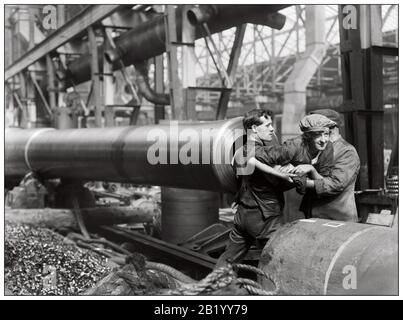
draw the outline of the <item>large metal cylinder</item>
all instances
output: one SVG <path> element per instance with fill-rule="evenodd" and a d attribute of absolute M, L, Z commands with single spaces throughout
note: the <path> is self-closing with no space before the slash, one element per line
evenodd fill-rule
<path fill-rule="evenodd" d="M 178 244 L 186 240 L 192 236 L 213 224 L 218 223 L 219 213 L 219 200 L 218 193 L 209 191 L 180 189 L 176 188 L 161 188 L 162 216 L 162 239 L 169 242 Z"/>
<path fill-rule="evenodd" d="M 187 124 L 174 123 L 159 125 L 104 128 L 55 130 L 51 128 L 33 129 L 28 130 L 15 128 L 5 129 L 5 180 L 18 180 L 31 170 L 46 179 L 53 178 L 63 178 L 82 181 L 90 180 L 132 183 L 205 190 L 235 192 L 236 188 L 235 176 L 230 163 L 232 159 L 234 141 L 243 134 L 242 117 L 229 120 Z"/>
<path fill-rule="evenodd" d="M 390 228 L 349 222 L 342 222 L 320 219 L 302 220 L 287 224 L 278 230 L 269 241 L 262 252 L 260 263 L 260 268 L 277 279 L 280 289 L 280 294 L 287 295 L 394 295 L 398 293 L 398 244 L 397 231 Z M 270 282 L 262 280 L 265 287 L 270 288 Z"/>
<path fill-rule="evenodd" d="M 122 58 L 123 63 L 128 66 L 136 62 L 141 62 L 161 54 L 166 50 L 165 18 L 163 15 L 145 22 L 133 28 L 133 29 L 114 39 L 117 49 L 105 51 L 105 55 L 108 60 L 113 63 L 114 70 L 120 69 L 121 65 L 117 59 Z M 215 9 L 216 15 L 212 15 L 207 22 L 211 33 L 216 33 L 244 23 L 255 23 L 268 25 L 281 30 L 285 23 L 285 17 L 275 12 L 289 5 L 215 5 Z M 90 54 L 85 54 L 68 65 L 66 77 L 73 80 L 75 84 L 90 80 L 91 76 L 91 58 Z M 182 6 L 178 6 L 176 10 L 176 28 L 179 41 L 182 35 Z M 99 67 L 101 73 L 103 69 L 103 64 L 104 46 L 98 47 Z M 204 36 L 200 28 L 196 28 L 196 40 Z M 210 5 L 201 5 L 202 9 Z"/>

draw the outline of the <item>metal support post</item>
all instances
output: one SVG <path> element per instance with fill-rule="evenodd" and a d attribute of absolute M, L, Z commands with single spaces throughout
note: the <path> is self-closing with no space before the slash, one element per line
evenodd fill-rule
<path fill-rule="evenodd" d="M 23 129 L 28 127 L 29 120 L 28 113 L 28 108 L 27 91 L 26 80 L 23 73 L 22 72 L 18 74 L 20 86 L 20 95 L 22 103 L 22 108 L 20 125 Z"/>
<path fill-rule="evenodd" d="M 197 59 L 195 53 L 195 49 L 194 45 L 195 39 L 195 28 L 188 20 L 187 15 L 187 11 L 193 6 L 189 5 L 185 5 L 182 10 L 182 40 L 183 44 L 182 51 L 182 71 L 184 106 L 185 115 L 185 119 L 196 119 L 196 113 L 195 109 L 196 101 L 196 91 L 190 87 L 196 87 L 196 78 L 195 67 Z"/>
<path fill-rule="evenodd" d="M 363 68 L 361 47 L 360 42 L 360 33 L 359 29 L 343 29 L 343 22 L 344 17 L 343 12 L 343 6 L 339 6 L 339 13 L 340 38 L 341 56 L 342 81 L 343 89 L 343 97 L 345 110 L 345 125 L 346 139 L 356 147 L 360 160 L 361 164 L 359 177 L 357 181 L 357 187 L 362 190 L 369 188 L 368 163 L 367 137 L 368 135 L 366 121 L 365 117 L 356 111 L 365 109 L 364 86 L 364 82 L 362 76 L 364 72 Z M 357 5 L 357 13 L 360 7 Z"/>
<path fill-rule="evenodd" d="M 52 111 L 39 84 L 36 79 L 34 72 L 29 72 L 30 77 L 35 87 L 48 114 L 51 119 L 52 117 Z"/>
<path fill-rule="evenodd" d="M 185 114 L 183 106 L 183 94 L 178 74 L 177 42 L 177 36 L 175 19 L 176 19 L 175 13 L 175 9 L 173 5 L 167 5 L 166 8 L 165 20 L 166 40 L 166 49 L 168 60 L 168 66 L 170 97 L 172 111 L 172 115 L 173 119 L 181 120 L 185 120 Z"/>
<path fill-rule="evenodd" d="M 221 54 L 212 38 L 211 33 L 206 23 L 203 23 L 202 26 L 206 34 L 205 41 L 207 47 L 215 65 L 218 72 L 223 82 L 223 85 L 227 88 L 231 88 L 233 84 L 226 70 L 222 60 Z M 210 48 L 209 43 L 210 42 L 213 48 L 213 52 Z M 217 57 L 217 62 L 214 57 L 214 53 L 215 53 Z"/>
<path fill-rule="evenodd" d="M 227 70 L 229 77 L 233 83 L 235 80 L 236 72 L 242 47 L 242 43 L 244 38 L 246 28 L 246 24 L 244 24 L 239 27 L 236 30 L 235 36 L 232 48 L 230 55 L 230 58 Z M 216 115 L 216 119 L 220 120 L 225 118 L 226 113 L 231 93 L 232 90 L 225 90 L 221 93 L 219 101 Z"/>
<path fill-rule="evenodd" d="M 104 55 L 103 62 L 103 72 L 104 72 L 103 76 L 104 94 L 105 116 L 105 127 L 111 127 L 115 125 L 114 114 L 114 109 L 110 106 L 114 105 L 114 93 L 113 74 L 113 70 L 112 65 L 108 62 Z M 104 38 L 105 48 L 108 49 L 111 47 L 110 41 L 107 40 L 109 35 L 112 39 L 111 30 L 112 29 L 104 28 Z"/>
<path fill-rule="evenodd" d="M 101 93 L 101 86 L 99 73 L 98 56 L 98 51 L 95 33 L 93 28 L 91 25 L 88 29 L 88 33 L 89 41 L 91 56 L 91 68 L 93 87 L 93 93 L 95 108 L 95 125 L 98 127 L 102 127 L 102 113 L 103 109 Z"/>
<path fill-rule="evenodd" d="M 155 91 L 158 92 L 164 92 L 164 64 L 163 55 L 161 55 L 154 58 L 154 62 L 155 66 L 154 71 L 154 75 Z M 154 114 L 155 123 L 158 124 L 160 119 L 165 119 L 165 106 L 163 105 L 155 105 Z"/>
<path fill-rule="evenodd" d="M 128 85 L 133 98 L 132 99 L 128 104 L 133 105 L 134 105 L 130 120 L 130 125 L 135 125 L 137 121 L 140 111 L 140 100 L 138 96 L 137 92 L 133 84 L 130 80 L 129 76 L 126 71 L 126 67 L 123 62 L 121 58 L 118 59 L 119 63 L 121 67 L 120 71 L 121 71 L 124 80 L 127 85 Z M 110 47 L 111 47 L 116 50 L 116 45 L 110 33 L 106 32 L 105 34 L 107 42 L 108 42 Z M 112 69 L 112 65 L 110 65 L 111 70 Z"/>
<path fill-rule="evenodd" d="M 56 100 L 56 90 L 55 81 L 56 77 L 55 76 L 55 72 L 53 62 L 49 54 L 46 57 L 46 61 L 48 80 L 48 89 L 47 87 L 49 94 L 49 103 L 50 109 L 54 112 L 57 107 Z"/>

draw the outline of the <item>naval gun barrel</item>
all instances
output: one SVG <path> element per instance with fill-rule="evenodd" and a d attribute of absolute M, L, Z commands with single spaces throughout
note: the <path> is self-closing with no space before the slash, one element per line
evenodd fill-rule
<path fill-rule="evenodd" d="M 242 118 L 235 118 L 230 120 L 205 122 L 185 123 L 172 122 L 165 124 L 141 126 L 56 130 L 52 128 L 29 129 L 7 128 L 5 132 L 5 177 L 7 185 L 18 183 L 27 172 L 33 172 L 45 179 L 61 178 L 82 181 L 107 181 L 154 185 L 170 187 L 232 192 L 236 192 L 236 179 L 231 164 L 234 144 L 238 140 L 241 146 L 243 133 Z"/>

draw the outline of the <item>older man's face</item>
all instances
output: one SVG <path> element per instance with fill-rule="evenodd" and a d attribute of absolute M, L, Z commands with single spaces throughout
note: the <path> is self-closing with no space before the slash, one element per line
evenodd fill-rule
<path fill-rule="evenodd" d="M 274 131 L 273 125 L 271 117 L 267 117 L 269 118 L 267 119 L 263 116 L 259 119 L 263 122 L 259 125 L 254 127 L 254 131 L 255 131 L 257 135 L 261 140 L 270 141 L 273 139 Z"/>
<path fill-rule="evenodd" d="M 318 132 L 314 134 L 313 133 L 312 144 L 317 151 L 322 151 L 326 148 L 327 144 L 329 141 L 329 130 L 322 132 Z"/>

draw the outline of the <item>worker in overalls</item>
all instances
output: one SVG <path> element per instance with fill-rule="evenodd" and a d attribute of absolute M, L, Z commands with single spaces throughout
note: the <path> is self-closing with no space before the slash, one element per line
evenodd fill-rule
<path fill-rule="evenodd" d="M 293 139 L 287 140 L 283 145 L 279 145 L 277 140 L 273 141 L 274 133 L 271 116 L 261 110 L 253 110 L 244 116 L 244 127 L 247 132 L 247 141 L 244 147 L 244 161 L 239 161 L 239 157 L 235 157 L 236 168 L 246 163 L 252 163 L 258 169 L 240 176 L 242 182 L 237 196 L 238 208 L 234 218 L 234 224 L 226 250 L 219 258 L 216 267 L 224 266 L 228 263 L 232 264 L 242 260 L 252 244 L 256 244 L 258 248 L 263 248 L 266 242 L 282 223 L 282 215 L 284 204 L 283 192 L 295 186 L 300 193 L 306 193 L 307 173 L 313 178 L 318 178 L 328 174 L 333 160 L 333 150 L 329 140 L 329 127 L 335 123 L 322 115 L 307 116 L 299 123 L 303 134 Z M 275 165 L 288 165 L 288 171 L 279 172 L 276 176 L 273 172 Z M 301 207 L 305 206 L 309 209 L 309 190 Z M 314 165 L 310 167 L 303 167 L 304 164 Z"/>
<path fill-rule="evenodd" d="M 272 121 L 273 117 L 270 111 L 255 109 L 245 114 L 243 121 L 243 125 L 247 135 L 247 140 L 244 146 L 235 154 L 234 161 L 234 167 L 240 180 L 240 187 L 236 197 L 236 201 L 238 206 L 234 219 L 234 226 L 229 237 L 229 242 L 225 251 L 220 257 L 215 267 L 221 267 L 227 265 L 227 263 L 234 263 L 242 260 L 251 246 L 256 243 L 259 247 L 263 247 L 271 233 L 275 231 L 281 224 L 281 218 L 284 205 L 284 198 L 283 194 L 284 188 L 288 188 L 282 182 L 288 180 L 287 175 L 278 172 L 277 176 L 272 174 L 268 174 L 261 171 L 250 169 L 251 160 L 260 148 L 279 145 L 275 135 Z"/>

